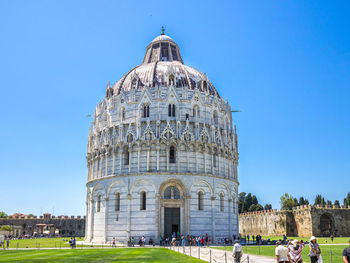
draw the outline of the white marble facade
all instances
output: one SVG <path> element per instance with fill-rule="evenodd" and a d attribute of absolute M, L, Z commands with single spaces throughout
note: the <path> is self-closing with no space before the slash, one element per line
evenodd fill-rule
<path fill-rule="evenodd" d="M 153 40 L 147 48 L 143 63 L 132 69 L 121 79 L 112 86 L 107 85 L 105 98 L 97 105 L 92 125 L 89 132 L 87 159 L 88 160 L 86 242 L 109 242 L 115 237 L 118 241 L 127 241 L 131 236 L 136 237 L 143 235 L 156 241 L 162 236 L 176 229 L 183 234 L 198 235 L 207 233 L 215 240 L 238 235 L 238 214 L 237 201 L 239 185 L 237 171 L 238 161 L 237 134 L 232 122 L 231 109 L 227 101 L 223 100 L 205 74 L 183 64 L 179 48 L 171 38 L 163 34 Z"/>

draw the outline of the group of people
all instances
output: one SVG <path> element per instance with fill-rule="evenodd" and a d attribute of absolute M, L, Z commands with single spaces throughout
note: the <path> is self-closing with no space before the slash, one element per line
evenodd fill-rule
<path fill-rule="evenodd" d="M 282 244 L 281 240 L 276 243 L 276 247 L 275 252 L 277 262 L 284 263 L 302 263 L 302 252 L 305 247 L 303 240 L 300 241 L 296 239 L 288 243 L 286 247 Z M 315 263 L 322 262 L 321 250 L 316 238 L 316 237 L 313 236 L 310 238 L 309 247 L 310 250 L 308 255 L 310 258 L 311 263 Z"/>
<path fill-rule="evenodd" d="M 297 239 L 288 242 L 286 247 L 283 245 L 284 241 L 277 241 L 276 246 L 275 253 L 277 263 L 302 263 L 303 261 L 302 256 L 302 252 L 306 245 L 302 240 L 298 240 Z M 309 244 L 309 251 L 308 255 L 310 258 L 311 263 L 322 263 L 321 249 L 319 245 L 315 236 L 311 236 Z M 240 263 L 243 255 L 243 247 L 239 244 L 238 240 L 235 240 L 233 248 L 233 253 L 234 263 Z M 343 263 L 350 263 L 350 246 L 343 250 Z M 349 246 L 350 244 L 350 238 L 349 240 Z"/>
<path fill-rule="evenodd" d="M 252 236 L 252 241 L 256 241 L 256 244 L 260 244 L 260 243 L 262 239 L 261 235 L 255 235 L 257 236 L 253 235 Z M 250 236 L 249 234 L 245 237 L 247 237 L 248 244 L 250 241 Z"/>
<path fill-rule="evenodd" d="M 76 248 L 76 239 L 77 238 L 73 237 L 69 240 L 69 244 L 71 248 L 72 249 Z"/>
<path fill-rule="evenodd" d="M 197 236 L 187 235 L 187 237 L 184 236 L 179 234 L 173 233 L 171 237 L 164 237 L 160 236 L 160 245 L 168 246 L 173 245 L 171 246 L 176 246 L 177 242 L 183 246 L 187 245 L 192 246 L 209 246 L 210 240 L 208 234 L 203 235 L 201 236 Z"/>

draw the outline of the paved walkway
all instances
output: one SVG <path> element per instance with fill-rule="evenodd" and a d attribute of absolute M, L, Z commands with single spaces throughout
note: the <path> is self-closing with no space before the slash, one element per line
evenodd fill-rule
<path fill-rule="evenodd" d="M 177 252 L 185 254 L 208 262 L 219 263 L 229 263 L 233 262 L 233 259 L 231 250 L 226 252 L 223 250 L 203 247 L 199 247 L 191 246 L 193 247 L 186 246 L 185 248 L 181 247 L 171 247 L 171 249 Z M 244 254 L 241 263 L 275 263 L 276 261 L 271 257 Z"/>

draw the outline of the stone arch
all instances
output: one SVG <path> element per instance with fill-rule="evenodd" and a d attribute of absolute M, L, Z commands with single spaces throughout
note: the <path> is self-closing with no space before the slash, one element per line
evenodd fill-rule
<path fill-rule="evenodd" d="M 117 180 L 112 182 L 108 185 L 107 190 L 107 196 L 111 195 L 110 194 L 110 192 L 113 187 L 118 185 L 118 186 L 120 185 L 122 187 L 126 187 L 125 183 L 123 181 Z"/>
<path fill-rule="evenodd" d="M 106 194 L 106 190 L 104 186 L 102 184 L 98 183 L 93 187 L 91 195 L 93 199 L 95 197 L 96 193 L 100 193 L 102 195 L 100 196 L 105 196 Z"/>
<path fill-rule="evenodd" d="M 190 188 L 190 192 L 192 192 L 196 184 L 199 184 L 200 185 L 201 183 L 206 185 L 208 188 L 210 192 L 211 197 L 214 193 L 212 186 L 206 181 L 204 180 L 198 180 L 196 181 L 192 184 Z M 198 187 L 200 188 L 202 187 Z M 205 194 L 205 191 L 204 192 Z"/>
<path fill-rule="evenodd" d="M 138 179 L 140 180 L 136 180 L 132 185 L 130 189 L 130 193 L 133 193 L 136 187 L 141 186 L 143 188 L 145 187 L 141 184 L 146 184 L 151 186 L 154 192 L 156 191 L 156 188 L 154 184 L 151 180 L 145 179 Z M 145 191 L 147 192 L 150 190 Z"/>
<path fill-rule="evenodd" d="M 328 213 L 324 213 L 320 216 L 320 220 L 319 227 L 321 236 L 328 237 L 332 234 L 334 233 L 334 218 Z"/>
<path fill-rule="evenodd" d="M 188 194 L 188 191 L 186 186 L 181 180 L 173 178 L 170 178 L 162 183 L 159 187 L 158 194 L 162 196 L 163 198 L 164 194 L 164 191 L 170 186 L 176 186 L 177 188 L 180 192 L 180 197 L 182 197 Z"/>

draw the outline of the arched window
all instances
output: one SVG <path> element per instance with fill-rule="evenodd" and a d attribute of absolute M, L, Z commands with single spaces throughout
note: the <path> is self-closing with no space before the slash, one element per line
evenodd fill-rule
<path fill-rule="evenodd" d="M 169 188 L 168 186 L 164 192 L 164 199 L 180 199 L 180 193 L 178 189 L 176 188 L 178 187 L 173 186 L 169 186 Z"/>
<path fill-rule="evenodd" d="M 130 132 L 127 137 L 127 142 L 130 143 L 133 141 L 133 136 Z"/>
<path fill-rule="evenodd" d="M 198 192 L 198 210 L 203 210 L 203 202 L 204 196 L 203 192 L 199 191 L 201 192 Z"/>
<path fill-rule="evenodd" d="M 100 212 L 101 206 L 101 195 L 98 195 L 97 202 L 97 212 Z"/>
<path fill-rule="evenodd" d="M 214 123 L 217 124 L 218 124 L 218 116 L 217 111 L 214 111 L 213 115 Z"/>
<path fill-rule="evenodd" d="M 125 108 L 122 108 L 121 110 L 121 114 L 120 118 L 121 116 L 121 121 L 124 121 L 125 119 L 126 114 L 125 113 Z"/>
<path fill-rule="evenodd" d="M 175 83 L 175 78 L 173 74 L 172 73 L 169 77 L 169 86 L 172 85 L 176 84 Z"/>
<path fill-rule="evenodd" d="M 143 108 L 143 118 L 145 118 L 149 117 L 150 114 L 149 111 L 150 113 L 149 109 L 149 105 L 145 105 Z"/>
<path fill-rule="evenodd" d="M 140 193 L 140 210 L 146 210 L 146 191 L 145 193 L 144 191 Z"/>
<path fill-rule="evenodd" d="M 120 193 L 116 193 L 115 196 L 115 211 L 120 211 Z"/>
<path fill-rule="evenodd" d="M 130 153 L 128 149 L 126 149 L 124 153 L 124 165 L 129 165 L 130 159 Z"/>
<path fill-rule="evenodd" d="M 171 146 L 169 152 L 169 163 L 175 163 L 176 161 L 176 156 L 175 147 L 173 146 Z"/>
<path fill-rule="evenodd" d="M 169 104 L 168 107 L 168 116 L 171 117 L 175 117 L 175 111 L 176 113 L 175 108 L 175 104 Z"/>
<path fill-rule="evenodd" d="M 224 196 L 221 192 L 220 197 L 220 211 L 223 212 L 224 212 Z"/>

